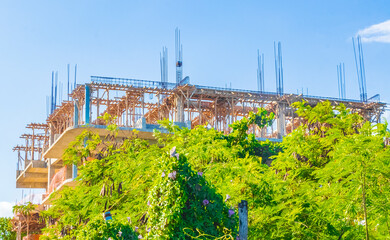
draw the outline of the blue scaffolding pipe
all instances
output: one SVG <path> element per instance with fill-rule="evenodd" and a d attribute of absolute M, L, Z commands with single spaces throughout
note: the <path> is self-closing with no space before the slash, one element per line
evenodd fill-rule
<path fill-rule="evenodd" d="M 89 124 L 90 122 L 90 96 L 91 90 L 90 92 L 90 87 L 87 83 L 85 86 L 85 124 Z"/>
<path fill-rule="evenodd" d="M 54 106 L 53 108 L 54 104 L 53 95 L 54 89 L 53 91 L 54 83 L 54 71 L 52 71 L 52 79 L 51 92 L 50 107 L 50 113 L 53 113 L 54 109 Z"/>

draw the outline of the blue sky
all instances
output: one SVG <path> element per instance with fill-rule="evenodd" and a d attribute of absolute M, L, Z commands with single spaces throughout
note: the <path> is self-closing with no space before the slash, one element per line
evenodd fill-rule
<path fill-rule="evenodd" d="M 89 76 L 94 75 L 160 80 L 159 55 L 164 45 L 168 48 L 169 68 L 169 81 L 174 82 L 174 27 L 180 27 L 184 54 L 183 59 L 184 75 L 189 75 L 192 83 L 201 85 L 224 86 L 231 83 L 233 88 L 256 89 L 257 48 L 265 55 L 265 91 L 275 91 L 273 41 L 282 41 L 285 92 L 297 93 L 297 89 L 307 89 L 310 95 L 338 97 L 336 64 L 344 61 L 346 70 L 346 96 L 357 100 L 359 93 L 351 39 L 358 33 L 363 34 L 368 97 L 380 93 L 382 101 L 390 102 L 389 85 L 390 68 L 388 58 L 390 54 L 390 21 L 390 1 L 208 1 L 204 0 L 188 1 L 90 1 L 86 0 L 50 1 L 14 1 L 3 0 L 0 9 L 0 102 L 2 134 L 0 145 L 2 156 L 0 163 L 0 216 L 8 214 L 10 203 L 21 199 L 21 191 L 15 188 L 16 153 L 12 153 L 12 147 L 23 141 L 18 137 L 25 132 L 24 126 L 31 122 L 44 122 L 46 115 L 46 96 L 50 94 L 51 71 L 59 70 L 59 81 L 66 82 L 66 64 L 78 64 L 78 82 L 89 82 Z"/>

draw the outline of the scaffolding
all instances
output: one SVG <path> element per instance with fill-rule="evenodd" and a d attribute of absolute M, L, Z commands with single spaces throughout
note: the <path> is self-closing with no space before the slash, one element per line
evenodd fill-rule
<path fill-rule="evenodd" d="M 67 129 L 72 129 L 80 127 L 104 128 L 105 123 L 100 117 L 107 113 L 114 117 L 115 124 L 126 129 L 136 128 L 141 129 L 147 125 L 157 126 L 159 120 L 166 119 L 192 128 L 198 125 L 204 125 L 209 128 L 214 128 L 227 134 L 231 132 L 230 124 L 247 116 L 250 111 L 256 112 L 259 107 L 264 107 L 267 111 L 275 113 L 276 118 L 274 124 L 266 129 L 260 129 L 253 124 L 248 130 L 259 138 L 275 138 L 280 139 L 298 127 L 302 122 L 291 106 L 293 102 L 305 100 L 312 106 L 327 99 L 333 105 L 344 104 L 353 112 L 358 113 L 367 120 L 378 123 L 386 105 L 375 98 L 364 101 L 293 94 L 282 94 L 278 92 L 271 92 L 193 85 L 189 84 L 188 77 L 179 83 L 172 83 L 156 81 L 92 76 L 90 83 L 78 85 L 69 95 L 69 100 L 64 101 L 49 115 L 45 124 L 30 124 L 26 127 L 31 130 L 32 134 L 25 134 L 21 137 L 26 140 L 25 146 L 16 146 L 13 150 L 18 152 L 18 170 L 17 175 L 25 174 L 29 164 L 45 162 L 39 166 L 46 169 L 46 185 L 50 184 L 50 178 L 62 165 L 51 166 L 48 159 L 44 159 L 45 153 Z M 49 170 L 49 181 L 47 176 Z M 26 186 L 24 183 L 19 186 Z M 142 125 L 140 121 L 146 124 Z"/>
<path fill-rule="evenodd" d="M 31 133 L 26 133 L 21 135 L 20 138 L 25 139 L 25 145 L 18 145 L 13 148 L 13 152 L 14 151 L 18 153 L 17 167 L 17 177 L 23 172 L 30 166 L 41 166 L 45 165 L 44 163 L 43 154 L 45 150 L 49 145 L 49 141 L 48 143 L 49 138 L 48 125 L 41 123 L 31 123 L 26 126 L 26 129 L 30 129 Z"/>
<path fill-rule="evenodd" d="M 199 125 L 205 125 L 227 133 L 231 131 L 229 124 L 244 117 L 251 111 L 256 111 L 258 107 L 263 107 L 277 116 L 277 126 L 276 131 L 272 131 L 262 137 L 281 137 L 287 134 L 285 128 L 296 121 L 296 116 L 290 106 L 293 102 L 305 100 L 312 106 L 324 100 L 328 100 L 335 105 L 343 103 L 354 112 L 357 112 L 368 120 L 378 122 L 386 104 L 378 102 L 364 102 L 353 100 L 289 94 L 282 95 L 271 92 L 245 90 L 194 85 L 187 84 L 183 85 L 153 81 L 91 76 L 91 83 L 79 86 L 71 95 L 73 101 L 66 101 L 49 116 L 48 123 L 52 137 L 62 133 L 68 126 L 88 124 L 105 125 L 99 117 L 107 113 L 116 118 L 116 124 L 121 127 L 135 127 L 136 123 L 143 116 L 148 124 L 157 124 L 158 120 L 167 119 L 177 122 L 189 122 L 192 127 Z M 255 129 L 254 133 L 259 137 L 260 129 Z"/>
<path fill-rule="evenodd" d="M 214 87 L 186 84 L 184 85 L 154 81 L 131 79 L 91 76 L 91 82 L 84 85 L 79 85 L 71 94 L 72 101 L 66 101 L 49 116 L 48 123 L 52 138 L 51 142 L 68 127 L 76 125 L 101 125 L 105 124 L 99 117 L 107 113 L 115 118 L 115 123 L 120 127 L 135 127 L 138 120 L 144 117 L 147 124 L 157 124 L 158 120 L 167 119 L 176 122 L 186 122 L 192 127 L 199 125 L 205 125 L 227 133 L 231 131 L 229 125 L 245 116 L 251 111 L 257 111 L 258 107 L 263 107 L 277 116 L 275 129 L 269 129 L 265 132 L 255 127 L 251 130 L 257 137 L 280 138 L 292 131 L 299 121 L 290 104 L 297 101 L 305 100 L 313 106 L 322 101 L 328 100 L 334 105 L 343 103 L 354 112 L 361 114 L 365 119 L 376 122 L 380 122 L 380 116 L 384 110 L 385 104 L 377 101 L 369 102 L 363 102 L 356 100 L 289 94 L 280 95 L 280 93 Z"/>

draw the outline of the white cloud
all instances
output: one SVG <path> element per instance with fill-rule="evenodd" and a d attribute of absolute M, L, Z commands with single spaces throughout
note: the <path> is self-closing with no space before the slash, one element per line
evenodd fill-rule
<path fill-rule="evenodd" d="M 363 42 L 375 42 L 390 43 L 390 20 L 389 20 L 376 24 L 375 24 L 368 27 L 357 32 L 357 35 L 360 35 Z"/>
<path fill-rule="evenodd" d="M 9 202 L 0 202 L 0 217 L 11 217 L 13 216 L 12 209 L 12 208 L 14 204 L 13 204 Z"/>

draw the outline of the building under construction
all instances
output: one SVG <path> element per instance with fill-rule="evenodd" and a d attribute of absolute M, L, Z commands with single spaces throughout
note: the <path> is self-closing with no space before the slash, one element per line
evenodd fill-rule
<path fill-rule="evenodd" d="M 193 128 L 198 125 L 204 125 L 210 128 L 214 128 L 227 134 L 231 131 L 229 124 L 246 116 L 251 111 L 256 112 L 258 108 L 262 107 L 276 115 L 274 124 L 266 129 L 260 129 L 256 126 L 251 126 L 250 130 L 259 140 L 270 139 L 274 141 L 279 141 L 286 135 L 294 130 L 302 122 L 290 105 L 295 102 L 304 100 L 313 106 L 320 102 L 328 100 L 333 105 L 343 104 L 353 112 L 360 114 L 367 120 L 374 122 L 379 122 L 387 104 L 365 98 L 358 100 L 312 96 L 297 94 L 286 94 L 283 90 L 283 73 L 280 42 L 275 50 L 276 92 L 264 92 L 264 85 L 263 64 L 264 58 L 259 55 L 258 84 L 258 91 L 195 85 L 190 83 L 189 77 L 182 77 L 182 48 L 180 42 L 180 33 L 176 31 L 176 83 L 169 83 L 167 71 L 167 53 L 164 47 L 161 57 L 161 81 L 156 81 L 92 76 L 88 83 L 75 85 L 74 90 L 68 92 L 68 98 L 59 104 L 52 100 L 49 114 L 45 123 L 32 123 L 27 125 L 28 132 L 20 137 L 26 142 L 13 148 L 18 153 L 18 159 L 16 175 L 16 188 L 33 188 L 46 189 L 46 193 L 43 197 L 43 204 L 49 204 L 49 195 L 54 191 L 59 190 L 66 185 L 71 186 L 75 184 L 74 178 L 77 177 L 77 166 L 64 166 L 61 158 L 69 143 L 86 129 L 99 134 L 103 136 L 107 134 L 105 123 L 100 117 L 107 113 L 114 117 L 115 121 L 119 128 L 118 137 L 124 138 L 132 136 L 134 128 L 138 130 L 138 137 L 154 142 L 153 129 L 159 129 L 158 120 L 168 119 L 181 127 Z M 57 92 L 52 85 L 52 98 Z"/>
<path fill-rule="evenodd" d="M 276 93 L 234 89 L 230 89 L 193 85 L 188 83 L 188 79 L 181 84 L 153 81 L 100 77 L 93 76 L 90 83 L 78 85 L 70 95 L 70 100 L 63 101 L 48 117 L 45 124 L 32 123 L 27 125 L 28 133 L 21 136 L 25 140 L 25 144 L 14 148 L 18 153 L 17 188 L 47 188 L 50 184 L 51 179 L 57 170 L 63 167 L 61 160 L 62 154 L 70 142 L 86 128 L 102 134 L 107 134 L 105 123 L 100 117 L 107 113 L 116 118 L 115 122 L 119 127 L 119 137 L 130 137 L 134 128 L 140 130 L 139 136 L 146 139 L 153 140 L 153 129 L 158 127 L 158 120 L 168 119 L 183 127 L 193 128 L 197 125 L 204 125 L 227 133 L 231 131 L 229 124 L 244 117 L 251 111 L 257 111 L 257 108 L 262 107 L 275 114 L 276 118 L 274 125 L 263 131 L 255 126 L 250 129 L 258 138 L 280 139 L 299 125 L 301 120 L 294 112 L 291 103 L 304 100 L 313 106 L 320 102 L 328 100 L 334 105 L 342 103 L 352 111 L 358 113 L 368 120 L 375 122 L 379 121 L 386 105 L 380 102 L 363 102 L 356 100 L 346 100 L 331 98 Z M 72 179 L 77 173 L 77 169 L 69 169 L 66 179 Z"/>

